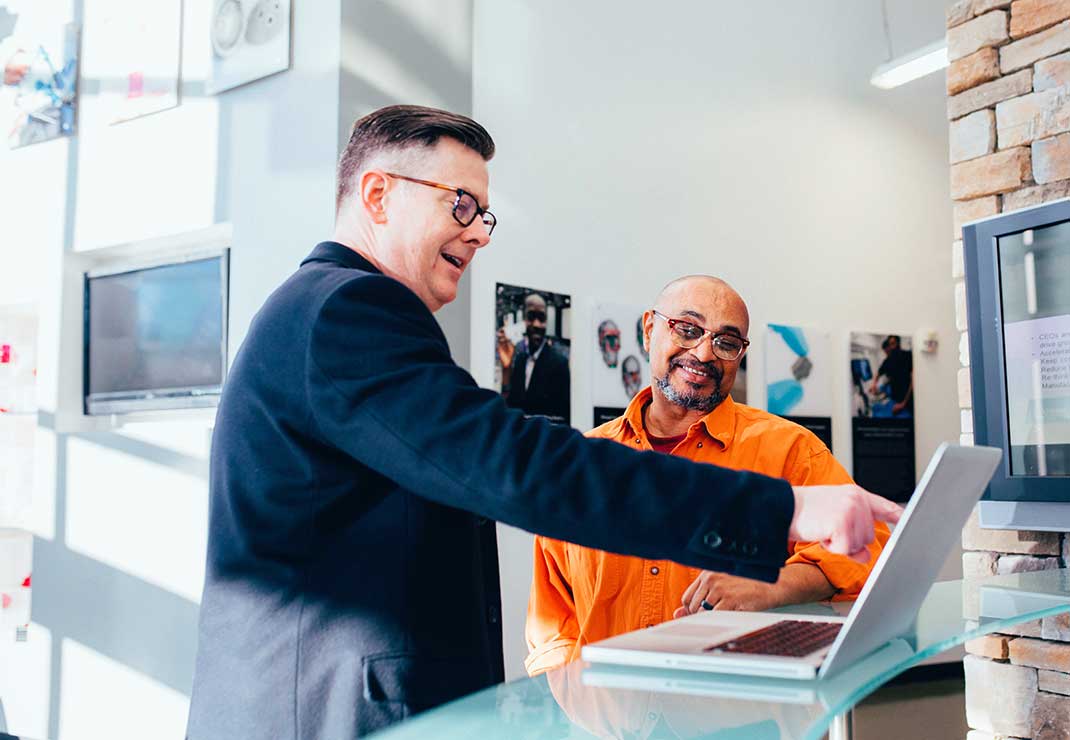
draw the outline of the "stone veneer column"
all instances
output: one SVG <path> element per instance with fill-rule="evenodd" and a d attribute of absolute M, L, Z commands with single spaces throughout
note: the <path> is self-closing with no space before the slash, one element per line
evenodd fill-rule
<path fill-rule="evenodd" d="M 973 444 L 969 362 L 961 226 L 965 222 L 1070 196 L 1070 0 L 957 0 L 947 11 L 949 66 L 947 79 L 954 234 L 952 261 L 960 358 L 958 389 L 963 444 Z M 967 644 L 965 663 L 968 740 L 1070 738 L 1070 620 L 1065 616 L 1025 625 L 1007 634 L 994 634 Z M 981 530 L 974 515 L 963 532 L 963 571 L 966 578 L 1060 567 L 1068 562 L 1070 535 L 1053 533 Z"/>

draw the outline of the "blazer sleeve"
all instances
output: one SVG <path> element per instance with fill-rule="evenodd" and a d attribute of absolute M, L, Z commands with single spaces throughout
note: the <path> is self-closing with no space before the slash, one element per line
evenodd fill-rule
<path fill-rule="evenodd" d="M 429 311 L 412 292 L 391 278 L 367 274 L 333 286 L 321 300 L 309 337 L 306 391 L 314 433 L 367 467 L 421 497 L 554 538 L 604 550 L 666 560 L 773 582 L 786 556 L 787 531 L 793 514 L 794 498 L 786 481 L 629 449 L 614 441 L 587 439 L 573 429 L 509 409 L 499 394 L 482 388 L 451 359 L 445 339 Z"/>

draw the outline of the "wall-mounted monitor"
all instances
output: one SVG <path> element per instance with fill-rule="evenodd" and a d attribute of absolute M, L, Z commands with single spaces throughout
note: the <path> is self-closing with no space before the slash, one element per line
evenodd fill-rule
<path fill-rule="evenodd" d="M 1001 447 L 1006 453 L 981 506 L 982 526 L 1022 529 L 1070 530 L 1070 201 L 1060 201 L 967 225 L 963 230 L 975 443 Z"/>
<path fill-rule="evenodd" d="M 178 259 L 159 258 L 146 262 L 133 259 L 84 272 L 83 384 L 85 413 L 89 415 L 116 414 L 216 406 L 227 369 L 227 341 L 229 249 L 216 249 L 205 252 L 186 252 Z"/>

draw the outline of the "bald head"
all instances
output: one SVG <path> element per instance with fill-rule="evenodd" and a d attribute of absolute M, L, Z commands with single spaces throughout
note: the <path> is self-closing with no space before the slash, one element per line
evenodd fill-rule
<path fill-rule="evenodd" d="M 540 295 L 535 293 L 527 295 L 524 302 L 525 311 L 534 309 L 535 310 L 540 310 L 545 312 L 547 308 L 546 300 Z"/>
<path fill-rule="evenodd" d="M 710 412 L 723 402 L 734 384 L 743 354 L 735 354 L 726 360 L 724 346 L 734 344 L 738 348 L 749 332 L 749 314 L 741 296 L 722 279 L 705 275 L 691 275 L 674 280 L 663 288 L 657 299 L 654 310 L 644 313 L 644 343 L 649 350 L 654 394 L 652 413 L 663 421 L 667 418 L 665 409 L 674 408 L 677 415 L 682 408 L 689 415 L 702 415 Z M 696 343 L 682 338 L 673 321 L 697 325 L 710 333 Z M 715 339 L 719 335 L 730 335 L 724 338 Z M 656 320 L 659 315 L 667 321 Z"/>
<path fill-rule="evenodd" d="M 659 294 L 654 305 L 659 312 L 674 318 L 689 318 L 713 331 L 733 331 L 746 338 L 749 331 L 749 312 L 743 299 L 728 283 L 717 277 L 706 275 L 690 275 L 675 279 L 666 285 Z"/>

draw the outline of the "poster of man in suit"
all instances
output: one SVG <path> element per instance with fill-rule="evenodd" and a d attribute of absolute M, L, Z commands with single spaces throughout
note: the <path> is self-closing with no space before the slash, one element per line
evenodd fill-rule
<path fill-rule="evenodd" d="M 496 331 L 495 374 L 497 386 L 505 397 L 508 405 L 521 410 L 528 415 L 544 416 L 558 423 L 570 424 L 570 329 L 571 297 L 563 294 L 500 283 L 496 286 Z"/>

